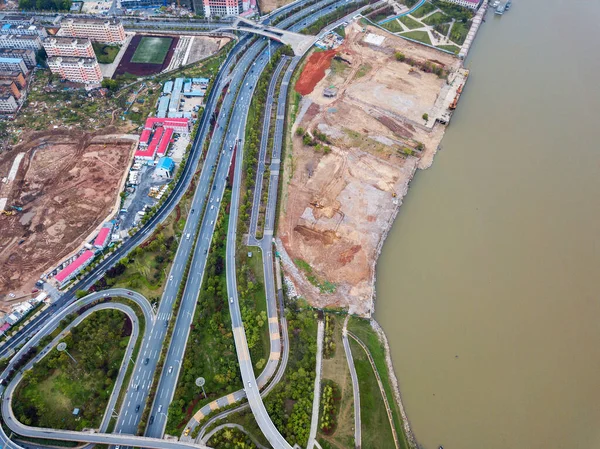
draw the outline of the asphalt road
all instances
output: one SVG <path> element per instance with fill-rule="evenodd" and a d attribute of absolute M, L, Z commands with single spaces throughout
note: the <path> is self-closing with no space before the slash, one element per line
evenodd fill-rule
<path fill-rule="evenodd" d="M 16 373 L 14 379 L 6 388 L 0 387 L 4 397 L 1 410 L 6 424 L 15 432 L 22 435 L 40 438 L 53 438 L 74 441 L 83 441 L 93 443 L 110 443 L 126 445 L 149 447 L 160 449 L 173 449 L 186 446 L 164 440 L 154 440 L 143 437 L 97 433 L 66 431 L 50 429 L 44 429 L 25 426 L 17 421 L 13 414 L 10 405 L 10 400 L 13 391 L 25 370 L 47 353 L 47 348 L 23 369 Z M 90 294 L 77 303 L 70 306 L 54 316 L 31 340 L 27 342 L 16 357 L 12 359 L 8 366 L 2 374 L 3 378 L 14 369 L 14 365 L 20 356 L 30 348 L 36 346 L 43 337 L 51 333 L 65 317 L 71 313 L 104 297 L 120 296 L 133 301 L 140 306 L 145 318 L 146 324 L 145 338 L 149 339 L 149 329 L 151 329 L 156 318 L 148 301 L 142 296 L 137 293 L 124 289 L 112 289 Z M 109 307 L 131 310 L 130 315 L 137 328 L 137 318 L 131 309 L 118 303 L 100 303 L 90 310 Z M 129 362 L 129 356 L 124 361 L 120 375 L 115 386 L 115 391 L 109 403 L 109 409 L 116 399 L 119 383 L 123 378 L 126 371 L 125 367 Z M 19 447 L 9 440 L 3 430 L 0 430 L 0 436 L 7 447 Z M 126 352 L 130 355 L 133 347 Z M 139 356 L 137 364 L 141 364 Z M 78 317 L 79 321 L 84 318 Z M 53 342 L 57 343 L 58 339 Z"/>
<path fill-rule="evenodd" d="M 206 257 L 205 252 L 209 247 L 219 207 L 207 207 L 198 238 L 198 242 L 192 263 L 191 275 L 184 296 L 193 300 L 183 301 L 164 368 L 168 375 L 161 376 L 158 392 L 153 407 L 157 431 L 148 428 L 149 435 L 155 433 L 161 437 L 166 415 L 161 414 L 172 398 L 180 368 L 198 291 L 201 283 Z M 149 224 L 108 258 L 83 281 L 60 299 L 48 314 L 28 326 L 29 333 L 37 331 L 55 310 L 72 302 L 74 290 L 88 287 L 119 259 L 148 236 L 151 230 L 166 217 L 186 188 L 200 156 L 201 143 L 206 136 L 210 114 L 204 114 L 201 127 L 190 154 L 190 163 L 185 167 L 184 176 L 162 210 L 150 220 Z M 120 433 L 134 432 L 140 417 L 129 415 L 129 407 L 134 407 L 146 400 L 149 384 L 166 331 L 166 325 L 152 327 L 153 332 L 142 350 L 140 360 L 144 362 L 137 364 L 130 390 L 122 408 L 117 426 Z M 247 395 L 254 385 L 249 401 L 262 428 L 266 429 L 269 439 L 277 443 L 275 447 L 290 447 L 274 427 L 262 404 L 254 376 L 239 312 L 235 279 L 235 266 L 232 279 L 230 271 L 232 264 L 228 263 L 228 291 L 232 292 L 231 298 L 234 302 L 231 313 L 244 385 L 248 384 Z M 167 324 L 171 318 L 170 312 L 179 283 L 174 277 L 181 278 L 187 257 L 193 248 L 194 235 L 199 219 L 191 213 L 165 291 L 165 295 L 158 312 L 158 320 Z M 239 96 L 236 100 L 231 122 L 234 126 L 229 126 L 222 149 L 230 148 L 243 137 L 246 119 L 252 92 L 260 71 L 267 61 L 264 52 L 257 61 L 258 67 L 246 74 Z M 225 178 L 229 165 L 226 157 L 220 159 L 216 171 L 214 191 L 207 206 L 221 198 L 225 187 Z M 199 210 L 208 192 L 210 170 L 203 169 L 193 204 L 193 210 Z M 101 435 L 97 434 L 90 440 L 64 434 L 61 438 L 82 441 L 127 444 L 121 437 L 98 439 Z M 313 14 L 294 28 L 300 28 L 328 13 L 332 6 Z M 207 111 L 213 110 L 219 89 L 215 87 L 209 96 Z M 232 214 L 227 241 L 235 243 L 235 219 Z M 232 76 L 232 86 L 237 82 L 244 71 L 239 62 Z M 224 66 L 229 67 L 234 56 L 242 52 L 239 43 L 229 56 Z M 239 192 L 234 191 L 233 209 L 236 216 L 239 203 Z M 28 335 L 27 330 L 13 340 L 12 346 L 21 343 Z M 216 151 L 209 151 L 205 167 L 212 166 L 210 156 L 217 157 Z M 219 73 L 215 86 L 220 86 L 220 78 L 229 74 L 226 68 Z M 256 43 L 242 58 L 251 59 L 252 49 L 257 46 L 256 54 L 261 50 Z M 307 14 L 305 10 L 285 20 L 289 22 Z M 239 151 L 236 178 L 240 175 L 241 151 Z M 222 135 L 221 123 L 215 132 Z M 222 111 L 227 111 L 232 105 L 222 107 Z M 220 141 L 220 136 L 213 135 L 213 140 Z M 140 445 L 139 441 L 132 440 L 132 445 Z M 234 252 L 234 245 L 228 245 L 228 252 L 231 247 Z M 228 253 L 228 262 L 234 261 Z M 346 1 L 335 4 L 341 6 Z M 226 97 L 225 101 L 234 102 Z M 279 25 L 285 27 L 285 21 Z M 234 230 L 231 236 L 232 222 Z M 247 86 L 249 91 L 243 92 Z"/>
<path fill-rule="evenodd" d="M 188 279 L 183 294 L 180 307 L 160 378 L 155 398 L 150 411 L 150 422 L 146 430 L 146 436 L 159 438 L 163 435 L 167 420 L 168 407 L 173 399 L 184 357 L 191 324 L 194 316 L 198 296 L 202 283 L 206 261 L 226 184 L 226 179 L 231 165 L 234 148 L 242 149 L 246 120 L 254 88 L 260 74 L 268 62 L 268 56 L 265 43 L 262 39 L 254 43 L 239 60 L 232 74 L 226 78 L 229 83 L 211 139 L 204 167 L 212 166 L 218 157 L 214 180 L 200 228 Z M 307 11 L 301 11 L 280 22 L 280 27 L 286 27 L 307 15 Z M 201 180 L 198 184 L 196 197 L 199 191 L 206 192 L 210 187 L 208 181 Z M 276 370 L 277 362 L 267 364 L 272 373 Z M 243 396 L 238 392 L 234 396 L 239 400 Z M 320 16 L 313 13 L 314 21 Z M 327 4 L 331 0 L 324 0 L 321 4 Z M 277 314 L 275 305 L 274 314 L 276 320 Z"/>

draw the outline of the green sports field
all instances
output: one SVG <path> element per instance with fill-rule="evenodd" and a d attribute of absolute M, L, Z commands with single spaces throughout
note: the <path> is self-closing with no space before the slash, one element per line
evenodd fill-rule
<path fill-rule="evenodd" d="M 172 38 L 154 37 L 143 37 L 136 49 L 131 59 L 131 62 L 136 63 L 161 64 L 163 63 L 172 42 Z"/>

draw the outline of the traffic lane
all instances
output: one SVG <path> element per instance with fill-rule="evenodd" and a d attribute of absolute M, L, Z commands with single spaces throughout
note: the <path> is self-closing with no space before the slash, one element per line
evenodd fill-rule
<path fill-rule="evenodd" d="M 151 410 L 151 416 L 154 416 L 153 425 L 148 427 L 147 434 L 151 436 L 162 436 L 167 416 L 163 411 L 167 409 L 173 395 L 185 349 L 185 345 L 194 311 L 198 293 L 201 285 L 202 276 L 198 277 L 193 276 L 188 278 L 189 288 L 186 284 L 182 301 L 181 312 L 187 313 L 180 319 L 178 315 L 174 330 L 175 338 L 170 344 L 167 356 L 160 379 L 155 400 Z M 218 208 L 212 203 L 205 214 L 200 232 L 200 242 L 204 240 L 209 244 L 209 236 L 213 234 Z M 195 273 L 203 273 L 206 260 L 207 246 L 200 245 L 194 256 L 191 269 Z M 219 174 L 225 174 L 229 166 L 229 162 L 226 158 L 220 157 L 215 178 L 218 186 L 218 180 L 221 179 L 220 194 L 218 201 L 221 199 L 225 185 L 224 177 Z M 211 142 L 220 142 L 220 138 L 223 134 L 222 127 L 218 119 L 225 120 L 220 114 L 217 120 L 218 128 L 217 134 Z M 241 61 L 250 63 L 253 52 L 249 51 Z M 165 377 L 165 370 L 173 372 L 176 368 L 176 375 L 171 377 Z M 210 194 L 209 203 L 217 202 L 217 196 Z M 233 96 L 229 96 L 228 103 L 233 104 Z M 185 336 L 180 333 L 181 328 L 186 329 Z M 173 363 L 179 364 L 173 369 Z M 221 112 L 225 111 L 228 104 Z M 211 152 L 216 155 L 216 151 Z M 205 224 L 210 221 L 210 225 Z M 207 225 L 209 229 L 205 231 Z"/>
<path fill-rule="evenodd" d="M 167 288 L 159 309 L 159 315 L 171 309 L 180 283 L 187 260 L 191 251 L 193 242 L 191 235 L 195 233 L 196 226 L 199 219 L 200 213 L 195 214 L 196 219 L 190 219 L 194 213 L 190 211 L 183 234 L 184 238 L 178 248 L 169 278 L 167 282 Z M 193 201 L 191 210 L 202 210 L 207 192 L 208 188 L 207 186 L 212 170 L 207 168 L 216 157 L 216 153 L 212 152 L 205 162 Z M 156 337 L 157 341 L 153 347 L 148 347 L 144 355 L 147 358 L 152 358 L 152 364 L 146 368 L 142 367 L 137 377 L 149 377 L 149 373 L 154 373 L 157 362 L 158 364 L 159 347 L 158 342 L 162 342 L 166 333 L 166 328 L 169 324 L 166 320 L 164 328 L 158 327 L 157 333 Z M 131 415 L 129 419 L 122 418 L 119 422 L 117 431 L 132 433 L 136 431 L 139 423 L 139 419 L 132 420 Z M 127 414 L 127 407 L 121 411 L 121 415 Z M 150 387 L 143 384 L 144 392 Z M 131 401 L 124 401 L 125 405 Z"/>
<path fill-rule="evenodd" d="M 2 378 L 6 377 L 10 370 L 14 369 L 14 365 L 21 356 L 32 347 L 38 344 L 41 339 L 47 334 L 49 329 L 53 330 L 66 316 L 74 311 L 99 299 L 111 297 L 122 297 L 134 301 L 141 307 L 144 314 L 149 323 L 153 323 L 154 317 L 150 304 L 145 297 L 136 292 L 126 289 L 116 288 L 92 293 L 81 299 L 77 303 L 73 304 L 57 313 L 28 341 L 24 345 L 15 355 L 2 373 Z"/>

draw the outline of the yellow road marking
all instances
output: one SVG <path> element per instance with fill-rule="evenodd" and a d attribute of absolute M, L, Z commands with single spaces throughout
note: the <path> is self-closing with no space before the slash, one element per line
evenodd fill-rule
<path fill-rule="evenodd" d="M 204 414 L 200 411 L 199 411 L 194 415 L 194 419 L 198 422 L 199 422 L 204 418 Z"/>
<path fill-rule="evenodd" d="M 214 401 L 209 404 L 210 409 L 213 411 L 217 410 L 219 407 L 216 401 Z"/>
<path fill-rule="evenodd" d="M 280 353 L 278 352 L 271 352 L 270 355 L 270 360 L 279 360 L 280 357 Z"/>
<path fill-rule="evenodd" d="M 227 399 L 229 404 L 234 404 L 232 403 L 236 402 L 233 394 L 229 394 L 228 396 L 227 394 Z"/>
<path fill-rule="evenodd" d="M 272 323 L 277 324 L 278 322 L 278 321 L 277 317 L 270 317 L 268 321 L 270 322 L 268 323 Z"/>

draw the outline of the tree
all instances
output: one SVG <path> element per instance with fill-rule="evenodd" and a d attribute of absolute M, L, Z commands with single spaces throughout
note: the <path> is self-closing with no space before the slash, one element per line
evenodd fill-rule
<path fill-rule="evenodd" d="M 84 290 L 77 290 L 75 296 L 76 294 L 76 298 L 78 299 L 82 298 L 88 294 L 88 292 Z"/>
<path fill-rule="evenodd" d="M 428 113 L 424 113 L 422 116 L 422 118 L 426 121 L 428 121 L 429 115 L 428 117 Z"/>
<path fill-rule="evenodd" d="M 402 62 L 403 62 L 406 58 L 404 54 L 400 52 L 396 52 L 395 55 L 396 60 Z"/>
<path fill-rule="evenodd" d="M 102 87 L 106 88 L 112 91 L 116 91 L 119 87 L 119 82 L 115 80 L 106 78 L 108 79 L 102 79 Z"/>

